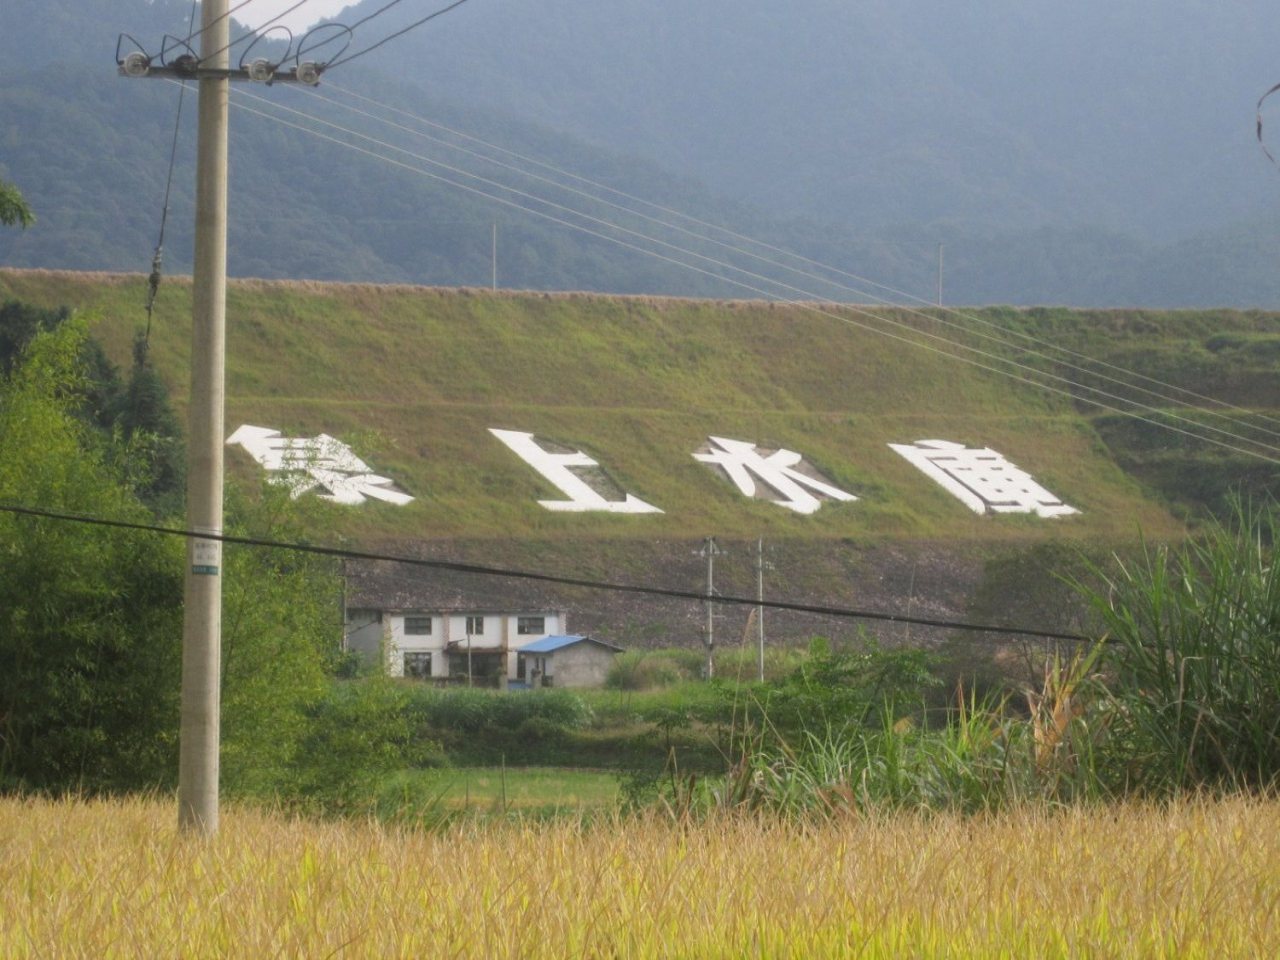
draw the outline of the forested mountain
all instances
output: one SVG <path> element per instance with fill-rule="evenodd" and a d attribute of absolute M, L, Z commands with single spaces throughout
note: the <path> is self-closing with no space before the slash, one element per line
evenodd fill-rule
<path fill-rule="evenodd" d="M 1223 8 L 1194 0 L 1141 0 L 1116 9 L 1095 0 L 1069 6 L 1001 0 L 981 6 L 806 0 L 796 4 L 711 0 L 667 7 L 554 0 L 518 4 L 473 1 L 326 77 L 314 98 L 293 89 L 238 85 L 233 99 L 230 266 L 233 275 L 476 285 L 496 280 L 503 287 L 864 300 L 875 290 L 805 281 L 723 283 L 725 251 L 668 231 L 655 246 L 652 221 L 626 217 L 624 234 L 606 225 L 623 217 L 616 209 L 557 190 L 553 202 L 586 210 L 586 219 L 528 198 L 553 196 L 550 186 L 355 114 L 351 91 L 610 185 L 921 297 L 936 295 L 938 244 L 944 244 L 948 302 L 1272 306 L 1280 304 L 1280 178 L 1253 141 L 1252 103 L 1280 74 L 1273 57 L 1278 33 L 1262 3 L 1248 0 Z M 18 183 L 40 219 L 33 229 L 0 233 L 0 264 L 143 271 L 150 261 L 163 193 L 178 88 L 159 80 L 130 81 L 114 76 L 115 36 L 125 31 L 154 52 L 166 33 L 185 37 L 191 8 L 180 0 L 9 0 L 0 9 L 0 175 Z M 189 270 L 194 109 L 187 99 L 166 248 L 167 268 Z M 423 175 L 285 125 L 316 125 L 290 109 L 378 136 L 399 164 L 448 163 Z M 430 12 L 418 3 L 402 3 L 354 31 L 353 52 Z M 384 4 L 367 0 L 342 14 L 352 24 Z M 516 185 L 505 206 L 482 195 L 501 192 L 490 180 Z M 443 174 L 478 193 L 439 182 Z M 326 126 L 324 137 L 352 139 Z"/>

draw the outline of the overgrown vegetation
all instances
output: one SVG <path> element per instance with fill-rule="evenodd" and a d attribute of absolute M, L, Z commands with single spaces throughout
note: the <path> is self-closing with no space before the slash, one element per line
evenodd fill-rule
<path fill-rule="evenodd" d="M 1139 561 L 1101 572 L 1103 587 L 1087 593 L 1111 640 L 1109 688 L 1115 697 L 1113 740 L 1115 756 L 1133 786 L 1160 793 L 1199 787 L 1271 788 L 1280 776 L 1280 565 L 1276 561 L 1280 517 L 1274 502 L 1262 506 L 1239 502 L 1230 521 L 1213 521 L 1199 537 L 1177 547 L 1148 545 Z"/>
<path fill-rule="evenodd" d="M 1280 775 L 1280 589 L 1275 572 L 1276 506 L 1268 501 L 1211 524 L 1184 546 L 1152 546 L 1136 558 L 1064 562 L 1061 546 L 1037 553 L 1037 577 L 1055 567 L 1083 571 L 1075 600 L 1089 599 L 1102 642 L 1073 656 L 1041 656 L 1042 679 L 1030 688 L 941 686 L 939 675 L 955 667 L 918 651 L 879 647 L 871 637 L 838 645 L 816 640 L 807 651 L 770 649 L 763 681 L 751 646 L 719 651 L 715 682 L 701 681 L 701 650 L 631 653 L 619 658 L 607 691 L 514 693 L 434 688 L 372 677 L 341 680 L 339 594 L 330 561 L 280 550 L 228 548 L 225 566 L 223 771 L 228 792 L 333 813 L 388 806 L 388 784 L 437 768 L 573 765 L 616 770 L 631 806 L 656 804 L 683 816 L 723 808 L 771 811 L 789 817 L 831 816 L 848 809 L 990 810 L 1027 801 L 1065 803 L 1205 789 L 1271 790 Z M 12 667 L 0 677 L 0 780 L 6 788 L 125 790 L 169 784 L 174 767 L 181 542 L 149 534 L 4 514 L 0 519 L 7 574 L 0 585 L 0 653 Z M 176 424 L 140 345 L 126 386 L 78 316 L 9 304 L 0 314 L 8 375 L 0 388 L 0 501 L 133 522 L 170 519 L 174 476 L 153 453 L 178 444 Z M 228 500 L 228 529 L 263 537 L 305 540 L 319 505 L 270 486 L 249 495 L 234 486 Z M 1057 590 L 1045 601 L 1080 630 L 1088 625 Z M 430 795 L 406 795 L 397 817 L 431 806 Z"/>
<path fill-rule="evenodd" d="M 0 786 L 85 791 L 142 789 L 169 784 L 176 768 L 183 542 L 151 532 L 0 512 L 4 575 L 0 583 L 0 766 Z M 180 472 L 168 468 L 180 440 L 165 392 L 153 389 L 143 350 L 126 386 L 88 335 L 83 318 L 7 304 L 0 311 L 9 374 L 0 384 L 0 503 L 112 521 L 181 527 L 184 521 L 168 512 L 181 502 Z M 245 795 L 275 795 L 294 782 L 309 707 L 324 696 L 340 640 L 338 592 L 332 563 L 293 553 L 228 549 L 225 558 L 223 656 L 223 766 L 225 783 Z M 290 503 L 284 491 L 267 489 L 252 498 L 230 497 L 227 530 L 297 536 L 303 507 Z"/>

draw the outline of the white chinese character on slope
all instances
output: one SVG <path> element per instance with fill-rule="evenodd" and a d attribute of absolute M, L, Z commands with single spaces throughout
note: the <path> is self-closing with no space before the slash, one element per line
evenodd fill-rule
<path fill-rule="evenodd" d="M 569 498 L 561 501 L 538 501 L 541 506 L 552 511 L 567 512 L 658 513 L 663 511 L 627 493 L 621 499 L 608 499 L 583 477 L 600 476 L 601 486 L 610 485 L 600 474 L 598 463 L 585 453 L 576 450 L 561 453 L 547 450 L 536 441 L 533 434 L 529 433 L 491 428 L 490 432 Z"/>
<path fill-rule="evenodd" d="M 911 445 L 888 444 L 895 450 L 977 513 L 1033 513 L 1046 518 L 1079 513 L 1076 509 L 1067 505 L 1037 483 L 1031 476 L 1008 461 L 1000 454 L 987 448 L 971 449 L 957 443 L 939 440 L 923 440 Z"/>
<path fill-rule="evenodd" d="M 801 454 L 781 448 L 764 456 L 754 443 L 711 436 L 706 452 L 693 453 L 695 460 L 720 467 L 745 496 L 762 498 L 803 514 L 812 514 L 820 508 L 824 499 L 856 501 L 857 497 L 835 487 L 814 475 L 796 469 L 804 464 Z M 758 489 L 756 478 L 769 489 L 763 492 Z"/>
<path fill-rule="evenodd" d="M 345 444 L 326 434 L 311 438 L 286 438 L 274 430 L 244 424 L 228 438 L 227 445 L 239 444 L 265 469 L 275 475 L 271 482 L 288 485 L 294 498 L 318 487 L 322 498 L 347 505 L 360 505 L 370 498 L 404 506 L 415 498 L 396 489 L 391 479 L 377 475 Z"/>

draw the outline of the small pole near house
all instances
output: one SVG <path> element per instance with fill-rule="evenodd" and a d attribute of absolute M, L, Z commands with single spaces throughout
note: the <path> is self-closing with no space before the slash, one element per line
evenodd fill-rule
<path fill-rule="evenodd" d="M 706 669 L 706 676 L 708 680 L 714 678 L 714 608 L 712 599 L 714 595 L 714 561 L 716 556 L 724 552 L 718 548 L 715 537 L 709 536 L 704 539 L 704 546 L 698 553 L 707 560 L 706 585 L 706 608 L 705 643 L 707 656 Z"/>
<path fill-rule="evenodd" d="M 472 637 L 470 616 L 465 618 L 466 632 L 467 668 L 467 684 L 469 688 L 473 685 L 472 658 Z"/>
<path fill-rule="evenodd" d="M 757 574 L 757 619 L 759 675 L 759 680 L 763 683 L 765 679 L 765 642 L 763 592 L 763 576 L 764 570 L 763 547 L 763 539 L 758 537 L 756 570 Z"/>

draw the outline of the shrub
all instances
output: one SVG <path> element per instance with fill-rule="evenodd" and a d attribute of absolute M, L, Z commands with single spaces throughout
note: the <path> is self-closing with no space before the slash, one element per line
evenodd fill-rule
<path fill-rule="evenodd" d="M 808 657 L 781 681 L 756 687 L 758 694 L 745 700 L 743 708 L 750 719 L 787 737 L 810 732 L 835 732 L 880 725 L 885 717 L 893 717 L 901 703 L 920 703 L 924 690 L 938 683 L 930 671 L 930 655 L 920 650 L 883 650 L 868 639 L 860 651 L 833 652 L 825 640 L 815 640 Z"/>
<path fill-rule="evenodd" d="M 465 733 L 477 733 L 487 729 L 514 730 L 532 719 L 566 729 L 583 729 L 591 724 L 592 710 L 581 697 L 570 691 L 546 690 L 523 692 L 502 692 L 483 689 L 416 687 L 406 691 L 410 704 L 409 709 L 415 720 L 427 729 Z"/>
<path fill-rule="evenodd" d="M 1203 536 L 1178 548 L 1145 546 L 1138 562 L 1116 562 L 1114 571 L 1104 574 L 1102 589 L 1082 588 L 1104 625 L 1111 641 L 1109 663 L 1119 708 L 1115 720 L 1120 759 L 1135 786 L 1159 792 L 1203 785 L 1274 786 L 1280 777 L 1280 570 L 1275 563 L 1275 546 L 1280 528 L 1274 504 L 1263 510 L 1238 503 L 1228 523 L 1213 521 Z"/>
<path fill-rule="evenodd" d="M 697 674 L 692 674 L 667 651 L 648 651 L 632 650 L 616 656 L 606 680 L 606 688 L 629 691 L 648 690 L 671 686 L 677 683 L 694 678 Z"/>
<path fill-rule="evenodd" d="M 328 810 L 345 810 L 372 802 L 384 774 L 405 768 L 443 765 L 444 759 L 440 746 L 415 731 L 405 688 L 385 678 L 377 677 L 351 681 L 334 681 L 325 697 L 309 707 L 305 733 L 295 757 L 294 776 L 287 788 L 286 798 L 302 805 Z"/>

